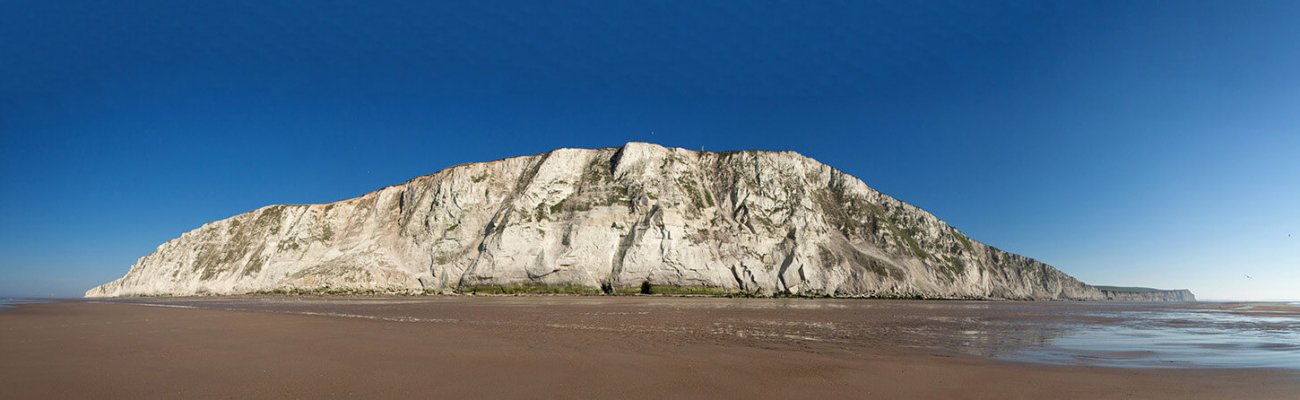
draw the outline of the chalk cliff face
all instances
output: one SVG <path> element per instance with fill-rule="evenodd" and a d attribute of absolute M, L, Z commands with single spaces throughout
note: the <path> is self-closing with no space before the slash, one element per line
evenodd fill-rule
<path fill-rule="evenodd" d="M 326 204 L 268 206 L 201 226 L 161 245 L 155 252 L 138 260 L 124 277 L 87 291 L 87 297 L 150 295 L 234 294 L 270 291 L 365 291 L 407 293 L 475 292 L 483 288 L 545 288 L 592 292 L 685 292 L 955 298 L 1054 299 L 1105 299 L 1103 292 L 1038 261 L 996 249 L 969 238 L 928 212 L 873 190 L 858 179 L 795 152 L 745 151 L 710 153 L 631 142 L 620 148 L 555 150 L 548 153 L 456 166 L 352 199 Z"/>
<path fill-rule="evenodd" d="M 1152 290 L 1134 291 L 1103 289 L 1101 291 L 1107 300 L 1120 301 L 1149 302 L 1191 302 L 1196 301 L 1194 295 L 1188 290 Z"/>

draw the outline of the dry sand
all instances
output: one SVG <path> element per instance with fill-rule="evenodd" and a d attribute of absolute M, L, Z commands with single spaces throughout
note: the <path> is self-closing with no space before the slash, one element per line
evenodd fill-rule
<path fill-rule="evenodd" d="M 988 308 L 975 303 L 873 302 L 864 307 L 839 307 L 832 301 L 743 299 L 459 298 L 407 301 L 399 298 L 374 300 L 229 299 L 150 301 L 146 304 L 70 302 L 25 305 L 0 311 L 0 399 L 87 398 L 739 398 L 751 399 L 834 396 L 838 398 L 1057 398 L 1300 399 L 1300 380 L 1293 371 L 1254 369 L 1129 369 L 1013 363 L 970 354 L 960 342 L 968 336 L 1040 340 L 1044 332 L 1024 333 L 1021 328 L 1051 315 L 1053 306 L 1026 303 Z"/>

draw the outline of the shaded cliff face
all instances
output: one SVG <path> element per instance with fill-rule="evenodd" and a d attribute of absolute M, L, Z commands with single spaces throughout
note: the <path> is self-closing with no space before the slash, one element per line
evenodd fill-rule
<path fill-rule="evenodd" d="M 1191 302 L 1196 301 L 1195 296 L 1188 290 L 1148 290 L 1138 291 L 1103 289 L 1101 291 L 1107 300 L 1118 301 L 1157 302 Z"/>
<path fill-rule="evenodd" d="M 710 153 L 631 142 L 621 148 L 556 150 L 548 153 L 456 166 L 352 199 L 326 204 L 269 206 L 204 225 L 161 245 L 155 252 L 138 260 L 124 277 L 89 290 L 87 296 L 234 294 L 268 291 L 356 291 L 445 293 L 510 288 L 538 288 L 582 292 L 745 292 L 763 295 L 785 293 L 802 295 L 1033 299 L 1106 299 L 1104 293 L 1036 260 L 999 250 L 969 238 L 927 212 L 876 191 L 858 179 L 794 152 L 747 151 Z"/>

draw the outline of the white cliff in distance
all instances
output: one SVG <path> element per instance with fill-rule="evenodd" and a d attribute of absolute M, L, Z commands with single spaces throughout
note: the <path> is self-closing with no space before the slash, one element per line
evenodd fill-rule
<path fill-rule="evenodd" d="M 604 293 L 726 293 L 811 295 L 815 296 L 1034 299 L 1106 299 L 1104 293 L 1050 266 L 973 240 L 928 212 L 869 188 L 863 181 L 793 151 L 700 152 L 645 143 L 629 143 L 619 148 L 556 150 L 543 154 L 459 165 L 351 199 L 327 204 L 268 206 L 204 225 L 165 243 L 136 262 L 125 276 L 87 291 L 88 297 L 306 292 L 453 293 L 497 291 Z"/>

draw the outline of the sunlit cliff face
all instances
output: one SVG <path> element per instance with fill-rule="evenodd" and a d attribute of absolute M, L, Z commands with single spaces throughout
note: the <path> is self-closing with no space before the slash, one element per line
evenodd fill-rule
<path fill-rule="evenodd" d="M 998 250 L 969 238 L 927 212 L 876 191 L 854 177 L 794 152 L 748 151 L 710 153 L 631 142 L 617 149 L 560 149 L 543 154 L 460 165 L 344 201 L 313 205 L 273 205 L 210 223 L 167 242 L 135 263 L 124 277 L 87 291 L 86 296 L 233 294 L 265 292 L 518 293 L 660 293 L 1035 299 L 1104 299 L 1102 292 L 1036 260 Z"/>

